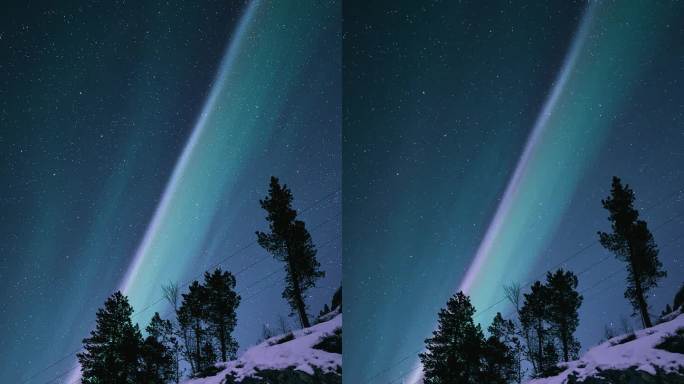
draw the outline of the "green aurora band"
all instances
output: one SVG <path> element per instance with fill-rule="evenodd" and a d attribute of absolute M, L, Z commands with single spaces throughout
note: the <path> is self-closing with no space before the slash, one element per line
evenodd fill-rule
<path fill-rule="evenodd" d="M 460 282 L 458 290 L 470 295 L 472 303 L 480 312 L 476 314 L 476 321 L 486 324 L 494 313 L 481 310 L 508 304 L 502 297 L 502 285 L 510 283 L 526 284 L 529 277 L 530 266 L 535 265 L 558 227 L 582 176 L 595 159 L 610 132 L 611 124 L 630 93 L 630 79 L 639 78 L 640 65 L 652 55 L 643 41 L 657 42 L 658 38 L 651 25 L 670 19 L 666 7 L 644 9 L 648 3 L 606 3 L 592 1 L 588 5 L 565 61 L 533 129 L 474 259 Z M 416 383 L 421 379 L 422 371 L 419 363 L 410 372 L 408 383 Z M 643 31 L 652 31 L 646 39 Z"/>
<path fill-rule="evenodd" d="M 198 273 L 198 260 L 207 244 L 211 246 L 210 227 L 220 203 L 231 194 L 244 170 L 250 151 L 260 151 L 278 125 L 277 119 L 286 108 L 287 92 L 301 74 L 301 62 L 311 59 L 318 39 L 301 37 L 311 33 L 309 23 L 301 15 L 322 20 L 334 18 L 337 11 L 334 5 L 303 4 L 294 8 L 282 2 L 271 3 L 252 1 L 247 7 L 230 41 L 203 109 L 167 184 L 159 204 L 119 288 L 129 297 L 136 314 L 160 312 L 168 306 L 161 299 L 161 285 L 170 281 L 180 281 L 191 271 Z M 67 383 L 75 382 L 80 376 L 80 369 L 74 369 Z"/>

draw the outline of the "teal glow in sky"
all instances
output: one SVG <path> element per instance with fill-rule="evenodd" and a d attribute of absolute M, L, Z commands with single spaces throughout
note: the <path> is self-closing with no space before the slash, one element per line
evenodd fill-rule
<path fill-rule="evenodd" d="M 642 16 L 647 13 L 638 6 L 621 8 L 593 1 L 588 3 L 567 54 L 566 58 L 531 131 L 521 155 L 476 253 L 457 289 L 469 295 L 475 308 L 487 308 L 501 301 L 503 284 L 519 283 L 524 287 L 529 283 L 531 266 L 536 265 L 557 230 L 576 191 L 581 178 L 596 160 L 616 116 L 624 104 L 625 97 L 630 93 L 630 83 L 624 80 L 638 77 L 640 61 L 648 58 L 649 54 L 641 45 L 630 43 L 642 39 L 642 31 L 657 19 Z M 475 315 L 485 330 L 496 311 Z M 409 377 L 408 383 L 417 383 L 421 377 L 419 364 Z M 505 301 L 496 309 L 502 311 L 509 303 Z"/>
<path fill-rule="evenodd" d="M 280 120 L 292 102 L 289 93 L 304 74 L 301 63 L 307 61 L 317 49 L 318 39 L 300 38 L 307 35 L 310 24 L 293 22 L 293 10 L 285 4 L 263 4 L 257 0 L 249 3 L 231 39 L 202 111 L 180 156 L 158 206 L 121 285 L 135 310 L 145 309 L 148 315 L 169 308 L 166 302 L 160 301 L 162 284 L 172 281 L 183 283 L 193 273 L 203 272 L 197 268 L 203 265 L 206 269 L 211 260 L 208 256 L 226 252 L 216 235 L 217 215 L 230 215 L 219 218 L 221 223 L 240 223 L 239 209 L 225 211 L 220 208 L 234 200 L 237 208 L 241 198 L 236 191 L 239 183 L 243 182 L 249 165 L 250 154 L 266 150 L 274 130 L 280 128 Z M 333 7 L 314 7 L 309 8 L 312 17 L 330 17 Z M 76 370 L 69 381 L 75 380 L 81 374 Z M 230 261 L 221 266 L 230 269 Z M 327 265 L 336 269 L 340 264 Z"/>
<path fill-rule="evenodd" d="M 6 301 L 0 311 L 0 333 L 9 336 L 0 339 L 1 382 L 37 383 L 76 380 L 75 355 L 94 323 L 96 310 L 113 291 L 123 288 L 134 307 L 133 321 L 144 328 L 156 310 L 168 318 L 172 312 L 162 300 L 161 284 L 177 281 L 182 287 L 216 264 L 236 275 L 238 293 L 243 297 L 234 334 L 242 351 L 261 337 L 262 327 L 290 314 L 287 302 L 282 299 L 283 266 L 254 243 L 256 230 L 265 230 L 267 224 L 258 200 L 266 195 L 270 176 L 277 176 L 293 190 L 295 206 L 310 229 L 325 276 L 306 299 L 311 313 L 318 313 L 341 283 L 340 228 L 341 95 L 340 88 L 341 50 L 339 4 L 334 2 L 305 4 L 295 9 L 281 2 L 163 2 L 68 5 L 53 10 L 41 4 L 19 9 L 0 24 L 0 46 L 9 52 L 1 78 L 12 98 L 4 98 L 0 116 L 2 127 L 17 128 L 0 132 L 3 162 L 0 176 L 7 187 L 0 202 L 3 208 L 0 283 Z"/>
<path fill-rule="evenodd" d="M 529 266 L 534 265 L 556 231 L 576 191 L 579 180 L 595 162 L 616 117 L 620 113 L 631 90 L 631 82 L 624 80 L 638 77 L 641 62 L 650 58 L 644 45 L 632 43 L 643 38 L 642 32 L 658 19 L 642 16 L 649 13 L 639 7 L 615 8 L 608 4 L 590 1 L 568 52 L 567 58 L 533 127 L 525 147 L 472 263 L 458 288 L 468 293 L 476 308 L 484 308 L 501 299 L 501 286 L 491 282 L 517 282 L 523 284 L 529 279 Z"/>
<path fill-rule="evenodd" d="M 502 285 L 515 282 L 524 283 L 595 239 L 595 232 L 606 222 L 599 203 L 613 173 L 635 177 L 636 168 L 625 172 L 611 153 L 627 153 L 625 133 L 652 128 L 623 122 L 639 107 L 639 90 L 663 46 L 670 44 L 668 33 L 672 16 L 666 8 L 639 4 L 621 6 L 606 2 L 572 4 L 567 2 L 535 3 L 523 9 L 507 4 L 433 4 L 423 7 L 406 1 L 388 16 L 381 8 L 345 9 L 345 19 L 350 21 L 348 46 L 352 54 L 345 56 L 346 136 L 351 145 L 345 148 L 344 280 L 347 305 L 352 308 L 345 319 L 346 380 L 361 383 L 414 382 L 420 374 L 418 355 L 436 323 L 437 312 L 458 289 L 468 290 L 485 329 L 497 311 L 507 312 Z M 568 267 L 583 268 L 601 252 Z M 662 178 L 670 177 L 671 168 L 652 172 Z M 582 276 L 581 284 L 591 285 L 597 277 Z M 585 336 L 596 332 L 579 330 L 584 343 Z"/>

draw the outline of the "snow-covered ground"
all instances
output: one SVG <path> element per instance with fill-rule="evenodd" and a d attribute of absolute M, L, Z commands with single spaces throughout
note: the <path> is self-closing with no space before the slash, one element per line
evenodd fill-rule
<path fill-rule="evenodd" d="M 663 341 L 665 337 L 673 335 L 679 330 L 684 330 L 684 315 L 680 310 L 665 319 L 666 321 L 647 329 L 636 331 L 633 336 L 629 335 L 623 335 L 612 338 L 601 344 L 588 350 L 579 360 L 561 364 L 561 367 L 567 367 L 564 371 L 555 376 L 533 380 L 528 384 L 567 384 L 569 376 L 575 375 L 579 382 L 589 377 L 597 375 L 600 371 L 609 370 L 622 370 L 633 368 L 655 375 L 657 370 L 666 373 L 679 372 L 684 366 L 684 355 L 670 352 L 654 347 Z"/>
<path fill-rule="evenodd" d="M 338 312 L 325 318 L 327 320 L 311 327 L 292 332 L 294 339 L 279 343 L 286 335 L 281 335 L 270 338 L 259 344 L 250 348 L 237 360 L 219 364 L 223 370 L 211 377 L 187 380 L 183 384 L 223 384 L 226 375 L 232 373 L 238 382 L 247 377 L 253 377 L 258 371 L 267 370 L 278 370 L 293 367 L 297 370 L 313 375 L 315 368 L 325 373 L 332 372 L 338 372 L 342 364 L 342 355 L 312 348 L 325 337 L 333 334 L 342 327 L 342 314 Z"/>

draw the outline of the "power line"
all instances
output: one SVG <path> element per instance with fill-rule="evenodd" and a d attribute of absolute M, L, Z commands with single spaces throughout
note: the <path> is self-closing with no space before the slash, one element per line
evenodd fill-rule
<path fill-rule="evenodd" d="M 21 382 L 21 384 L 25 384 L 51 368 L 56 366 L 65 360 L 71 357 L 82 349 L 79 348 L 66 355 L 30 376 Z M 298 212 L 300 214 L 307 212 L 321 204 L 323 202 L 338 194 L 342 190 L 339 188 L 328 193 L 322 197 L 316 200 L 310 205 Z M 231 258 L 257 244 L 256 240 L 253 241 L 240 248 L 219 261 L 211 269 L 215 268 Z M 163 296 L 161 298 L 149 304 L 142 309 L 134 313 L 131 317 L 132 319 L 148 310 L 155 305 L 165 300 Z M 340 216 L 341 212 L 328 219 L 309 229 L 314 230 Z M 49 381 L 54 381 L 65 374 L 62 374 Z M 194 278 L 201 278 L 202 274 L 200 274 Z"/>
<path fill-rule="evenodd" d="M 596 245 L 600 244 L 598 240 L 594 240 L 593 242 L 578 251 L 574 253 L 569 257 L 549 268 L 549 270 L 555 269 L 573 259 L 592 247 Z M 684 216 L 684 212 L 681 212 L 670 218 L 661 223 L 657 226 L 653 228 L 653 231 L 657 230 L 661 228 L 670 223 L 679 217 Z M 490 310 L 497 305 L 507 300 L 508 298 L 504 297 L 491 305 L 480 311 L 475 316 L 477 317 L 480 313 L 486 312 Z M 546 272 L 542 272 L 541 274 L 529 281 L 522 285 L 524 286 L 529 286 L 535 281 L 545 276 Z M 604 261 L 608 259 L 610 255 L 608 255 L 599 262 L 593 265 L 597 265 Z M 583 273 L 588 270 L 583 270 L 578 276 Z M 653 207 L 658 205 L 658 204 L 651 206 Z"/>
<path fill-rule="evenodd" d="M 247 290 L 251 288 L 268 279 L 282 270 L 279 268 L 277 268 L 272 271 L 266 275 L 259 279 L 251 283 L 243 289 Z M 257 291 L 244 298 L 241 304 L 245 304 L 251 302 L 249 301 L 264 292 L 269 288 L 275 285 L 276 281 L 263 287 Z M 77 362 L 73 367 L 49 380 L 44 384 L 49 384 L 54 382 L 54 381 L 78 368 L 79 364 Z M 318 249 L 322 249 L 329 245 L 336 240 L 340 239 L 342 235 L 338 235 L 317 247 Z M 165 317 L 169 316 L 174 309 L 171 309 L 165 313 Z M 67 384 L 73 384 L 77 383 L 79 379 L 77 379 Z M 235 275 L 236 277 L 239 273 Z M 72 356 L 72 354 L 68 356 Z"/>
<path fill-rule="evenodd" d="M 421 352 L 423 348 L 421 348 L 403 358 L 386 368 L 378 372 L 366 380 L 362 381 L 362 384 L 367 384 L 378 377 L 412 357 Z M 594 241 L 577 251 L 553 266 L 549 269 L 554 269 L 568 262 L 599 243 L 596 239 Z M 682 193 L 682 189 L 680 188 L 665 196 L 657 202 L 646 207 L 643 211 L 648 211 L 665 203 L 673 197 Z M 474 315 L 476 317 L 490 310 L 499 304 L 507 300 L 505 296 Z M 673 221 L 677 218 L 684 215 L 684 211 L 667 220 L 654 227 L 653 231 L 659 229 Z M 529 282 L 523 285 L 527 286 L 531 284 L 536 280 L 545 276 L 545 272 Z M 598 263 L 594 263 L 597 265 L 607 260 L 610 257 L 605 257 Z M 585 273 L 591 269 L 585 269 L 580 273 Z"/>

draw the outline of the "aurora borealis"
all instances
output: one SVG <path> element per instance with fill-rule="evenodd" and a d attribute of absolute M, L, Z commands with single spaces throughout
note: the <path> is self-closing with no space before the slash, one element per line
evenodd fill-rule
<path fill-rule="evenodd" d="M 295 208 L 311 234 L 324 275 L 307 294 L 308 312 L 314 318 L 341 285 L 344 291 L 343 384 L 421 384 L 422 373 L 418 355 L 437 324 L 437 313 L 457 291 L 466 291 L 476 309 L 475 319 L 485 331 L 498 311 L 506 318 L 514 313 L 503 292 L 506 284 L 528 286 L 550 270 L 562 267 L 577 274 L 582 302 L 576 334 L 584 352 L 611 331 L 630 328 L 632 308 L 623 296 L 626 266 L 597 243 L 597 233 L 610 227 L 600 200 L 608 196 L 612 176 L 618 176 L 636 192 L 636 206 L 653 233 L 666 276 L 647 298 L 656 317 L 683 283 L 684 260 L 684 3 L 593 1 L 311 1 L 237 0 L 112 2 L 96 1 L 59 4 L 13 1 L 5 5 L 0 26 L 0 383 L 39 384 L 75 384 L 81 375 L 76 355 L 95 323 L 95 312 L 114 291 L 123 290 L 134 308 L 133 321 L 143 329 L 156 311 L 168 319 L 173 311 L 162 295 L 162 286 L 175 281 L 182 290 L 208 270 L 219 266 L 234 273 L 241 298 L 234 335 L 240 346 L 238 356 L 278 325 L 291 311 L 282 294 L 285 267 L 257 244 L 255 231 L 267 230 L 266 214 L 259 204 L 273 175 L 293 191 Z"/>
<path fill-rule="evenodd" d="M 508 312 L 502 285 L 514 282 L 524 284 L 558 263 L 581 274 L 579 289 L 588 289 L 581 315 L 580 341 L 590 344 L 599 339 L 604 327 L 631 313 L 620 291 L 600 279 L 610 277 L 619 282 L 620 264 L 599 247 L 592 247 L 596 231 L 607 226 L 599 200 L 606 196 L 611 175 L 619 175 L 634 187 L 642 209 L 660 203 L 643 214 L 654 225 L 667 270 L 681 270 L 681 239 L 676 236 L 682 205 L 682 152 L 682 92 L 674 85 L 681 80 L 681 27 L 673 23 L 683 10 L 660 6 L 554 2 L 520 7 L 510 4 L 399 4 L 390 13 L 380 7 L 345 8 L 346 31 L 345 53 L 353 50 L 343 75 L 345 100 L 360 100 L 345 104 L 345 136 L 344 165 L 344 284 L 348 306 L 353 307 L 345 320 L 345 379 L 357 383 L 414 382 L 420 375 L 417 355 L 436 323 L 436 312 L 457 289 L 467 290 L 480 313 L 475 318 L 486 326 L 497 311 Z M 654 309 L 662 308 L 681 282 L 674 278 L 664 282 L 653 302 Z M 374 237 L 356 229 L 374 227 Z"/>
<path fill-rule="evenodd" d="M 2 291 L 5 298 L 0 315 L 1 340 L 2 382 L 55 383 L 74 381 L 75 352 L 93 325 L 95 311 L 116 288 L 124 289 L 136 311 L 133 320 L 144 326 L 155 311 L 168 314 L 168 306 L 161 301 L 161 285 L 176 280 L 183 285 L 217 264 L 237 274 L 237 289 L 244 299 L 238 311 L 237 339 L 243 348 L 257 341 L 263 325 L 289 313 L 281 293 L 282 266 L 254 244 L 254 232 L 267 224 L 257 201 L 265 195 L 270 175 L 276 175 L 293 189 L 296 206 L 311 230 L 325 277 L 308 299 L 312 313 L 327 303 L 341 281 L 340 252 L 340 45 L 339 4 L 329 3 L 299 7 L 296 11 L 283 4 L 256 1 L 227 7 L 223 2 L 182 3 L 152 2 L 131 7 L 106 3 L 55 9 L 36 6 L 3 16 L 0 44 L 9 54 L 1 80 L 13 98 L 3 97 L 2 128 L 3 184 L 8 186 L 2 198 Z"/>

